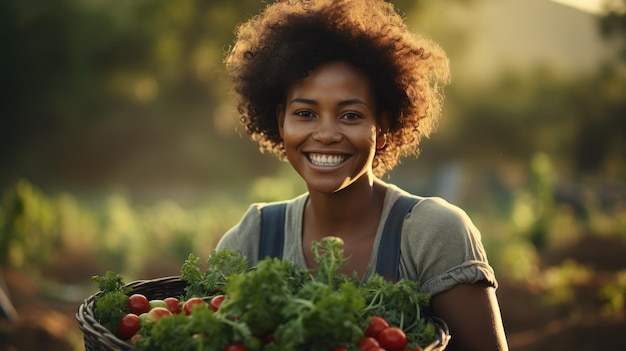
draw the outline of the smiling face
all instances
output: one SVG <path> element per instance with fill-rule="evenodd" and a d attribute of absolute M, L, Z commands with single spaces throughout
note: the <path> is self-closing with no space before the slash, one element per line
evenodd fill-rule
<path fill-rule="evenodd" d="M 310 192 L 315 191 L 326 193 L 337 192 L 357 182 L 371 185 L 374 179 L 372 164 L 376 150 L 385 144 L 376 116 L 376 104 L 369 81 L 365 75 L 346 62 L 328 62 L 309 72 L 307 77 L 291 86 L 286 95 L 285 104 L 277 107 L 277 114 L 280 133 L 283 140 L 287 158 L 294 168 L 306 182 Z"/>

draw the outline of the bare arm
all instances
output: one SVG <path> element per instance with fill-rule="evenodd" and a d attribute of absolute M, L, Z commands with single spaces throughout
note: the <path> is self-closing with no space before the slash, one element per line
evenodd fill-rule
<path fill-rule="evenodd" d="M 450 330 L 451 340 L 446 350 L 455 351 L 507 351 L 508 347 L 505 335 L 497 299 L 494 288 L 478 283 L 476 284 L 461 284 L 454 287 L 449 290 L 432 297 L 432 306 L 435 313 L 447 323 Z"/>

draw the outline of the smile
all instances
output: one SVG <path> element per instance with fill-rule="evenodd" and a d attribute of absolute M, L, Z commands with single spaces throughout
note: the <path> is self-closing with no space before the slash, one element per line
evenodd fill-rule
<path fill-rule="evenodd" d="M 311 163 L 318 166 L 335 166 L 340 164 L 346 159 L 346 155 L 329 154 L 325 154 L 311 153 L 307 155 Z"/>

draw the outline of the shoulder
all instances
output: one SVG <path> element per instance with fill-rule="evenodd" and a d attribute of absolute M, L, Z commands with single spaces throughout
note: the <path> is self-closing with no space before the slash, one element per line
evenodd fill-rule
<path fill-rule="evenodd" d="M 411 226 L 413 224 L 417 224 L 424 229 L 440 231 L 455 228 L 463 229 L 473 231 L 477 231 L 470 218 L 464 210 L 458 206 L 451 203 L 440 197 L 424 197 L 411 194 L 401 189 L 394 185 L 390 185 L 388 188 L 389 193 L 387 202 L 394 203 L 401 197 L 413 198 L 415 202 L 410 212 L 405 219 L 405 225 Z"/>
<path fill-rule="evenodd" d="M 298 207 L 300 203 L 306 200 L 306 196 L 302 195 L 293 199 L 284 201 L 272 202 L 261 202 L 251 204 L 238 222 L 225 233 L 220 239 L 217 245 L 217 249 L 228 248 L 241 252 L 251 260 L 256 260 L 259 246 L 259 240 L 261 232 L 261 227 L 262 213 L 264 208 L 280 204 L 285 204 L 287 212 L 291 212 L 294 208 Z"/>
<path fill-rule="evenodd" d="M 449 230 L 456 227 L 460 230 L 467 231 L 477 231 L 472 221 L 466 212 L 458 206 L 450 203 L 442 198 L 436 197 L 427 197 L 421 199 L 413 208 L 407 220 L 419 221 L 421 225 L 432 226 L 431 229 L 438 228 Z"/>

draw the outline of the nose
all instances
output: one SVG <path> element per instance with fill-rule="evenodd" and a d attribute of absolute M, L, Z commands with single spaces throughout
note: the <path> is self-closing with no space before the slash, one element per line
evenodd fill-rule
<path fill-rule="evenodd" d="M 323 144 L 328 144 L 335 143 L 341 141 L 342 137 L 340 127 L 338 122 L 335 118 L 331 117 L 320 117 L 316 123 L 316 127 L 312 134 L 312 139 Z"/>

